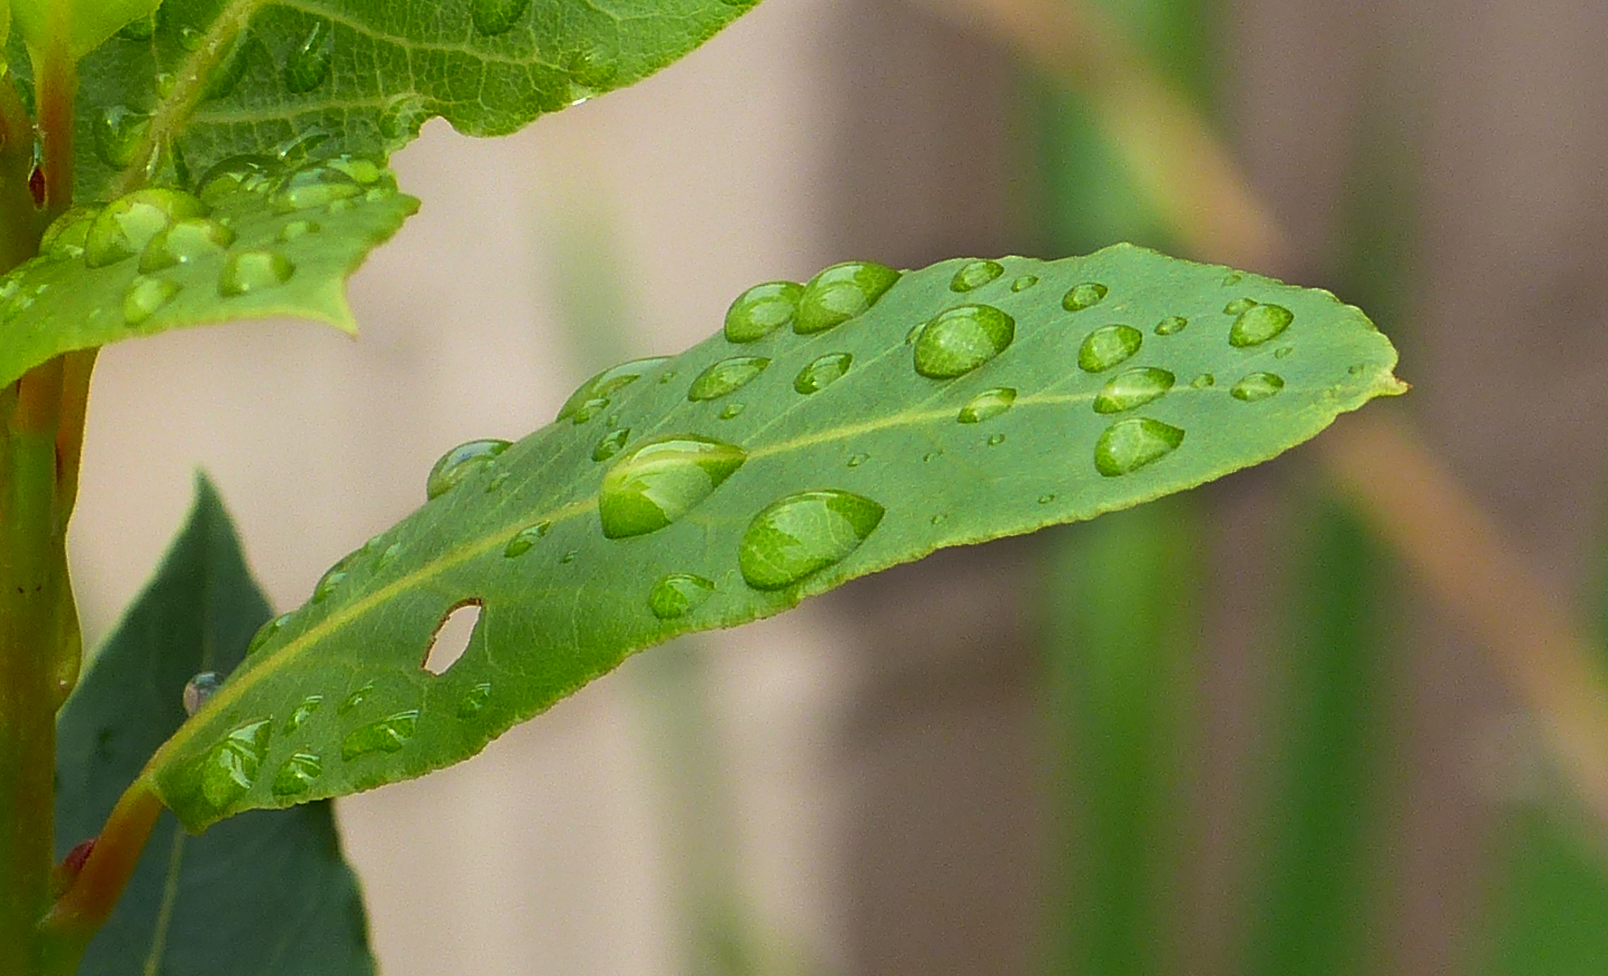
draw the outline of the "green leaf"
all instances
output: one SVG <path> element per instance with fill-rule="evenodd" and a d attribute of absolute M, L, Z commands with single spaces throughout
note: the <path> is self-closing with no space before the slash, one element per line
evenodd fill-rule
<path fill-rule="evenodd" d="M 489 440 L 454 449 L 429 477 L 431 502 L 330 570 L 307 606 L 271 626 L 239 672 L 159 753 L 148 770 L 157 792 L 195 830 L 235 812 L 362 790 L 457 762 L 640 649 L 683 632 L 730 626 L 779 612 L 847 580 L 948 547 L 1092 517 L 1199 484 L 1281 453 L 1375 396 L 1401 392 L 1394 349 L 1361 313 L 1327 294 L 1119 245 L 1080 259 L 951 261 L 905 274 L 885 294 L 886 276 L 851 267 L 829 269 L 802 291 L 765 286 L 735 302 L 726 325 L 744 344 L 716 336 L 678 357 L 610 369 L 576 392 L 553 424 L 515 445 Z M 438 626 L 453 609 L 475 604 L 483 611 L 463 658 L 439 676 L 421 666 Z M 318 756 L 320 775 L 295 783 L 278 775 L 296 753 Z"/>
<path fill-rule="evenodd" d="M 352 333 L 356 331 L 342 286 L 371 250 L 388 239 L 417 208 L 417 199 L 398 193 L 391 173 L 360 157 L 341 157 L 295 168 L 253 160 L 214 174 L 196 196 L 163 188 L 139 190 L 104 208 L 78 208 L 64 215 L 47 232 L 40 255 L 0 278 L 0 387 L 61 353 L 174 329 L 254 317 L 292 316 L 327 322 Z"/>
<path fill-rule="evenodd" d="M 52 19 L 57 17 L 66 27 L 66 47 L 72 58 L 79 58 L 100 45 L 128 23 L 152 15 L 162 0 L 10 0 L 8 12 L 14 12 L 19 33 L 35 52 L 46 50 L 54 39 L 51 35 Z M 0 42 L 5 38 L 0 32 Z"/>
<path fill-rule="evenodd" d="M 238 819 L 201 838 L 187 836 L 170 814 L 161 817 L 118 908 L 91 944 L 79 972 L 83 976 L 211 976 L 220 972 L 249 976 L 367 976 L 375 970 L 366 945 L 366 924 L 355 877 L 342 860 L 329 804 L 317 803 L 286 812 L 259 812 Z M 271 613 L 250 577 L 228 517 L 212 487 L 202 480 L 190 519 L 159 571 L 95 661 L 61 715 L 58 742 L 57 838 L 60 852 L 97 833 L 122 791 L 135 780 L 148 757 L 186 718 L 181 697 L 189 679 L 199 671 L 227 671 L 239 662 L 251 634 Z"/>
<path fill-rule="evenodd" d="M 635 82 L 688 53 L 749 8 L 744 0 L 408 0 L 166 0 L 156 20 L 140 30 L 124 30 L 81 62 L 79 187 L 90 196 L 118 195 L 146 182 L 187 182 L 219 161 L 238 154 L 272 154 L 314 135 L 326 140 L 324 151 L 384 156 L 410 141 L 429 117 L 442 116 L 461 132 L 474 135 L 509 134 L 545 113 Z M 134 133 L 131 140 L 101 138 L 105 129 Z"/>

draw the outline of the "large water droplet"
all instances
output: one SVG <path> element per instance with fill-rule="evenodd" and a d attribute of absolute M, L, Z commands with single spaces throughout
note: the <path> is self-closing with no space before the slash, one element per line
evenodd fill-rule
<path fill-rule="evenodd" d="M 150 130 L 152 115 L 135 111 L 125 105 L 113 105 L 105 108 L 95 122 L 94 131 L 94 144 L 96 155 L 109 166 L 118 169 L 126 168 L 133 163 L 142 141 Z"/>
<path fill-rule="evenodd" d="M 1097 373 L 1109 369 L 1129 359 L 1139 351 L 1143 342 L 1142 333 L 1128 325 L 1115 324 L 1096 329 L 1087 336 L 1079 348 L 1078 364 L 1085 372 Z"/>
<path fill-rule="evenodd" d="M 545 520 L 521 530 L 510 540 L 505 549 L 504 554 L 506 558 L 516 558 L 530 551 L 536 544 L 538 540 L 546 536 L 551 528 L 552 522 Z"/>
<path fill-rule="evenodd" d="M 511 30 L 530 5 L 530 0 L 473 0 L 471 7 L 471 17 L 476 30 L 484 36 L 495 36 L 503 34 Z"/>
<path fill-rule="evenodd" d="M 140 276 L 135 279 L 125 291 L 122 309 L 126 324 L 131 327 L 141 325 L 172 300 L 181 290 L 181 285 L 164 279 Z"/>
<path fill-rule="evenodd" d="M 778 590 L 792 585 L 819 571 L 840 562 L 859 547 L 879 525 L 886 511 L 881 505 L 865 497 L 838 490 L 818 490 L 789 495 L 759 511 L 745 529 L 739 548 L 739 566 L 746 583 L 759 590 Z"/>
<path fill-rule="evenodd" d="M 758 377 L 770 363 L 769 359 L 762 357 L 745 357 L 730 357 L 707 367 L 690 385 L 687 397 L 689 401 L 708 401 L 730 394 Z"/>
<path fill-rule="evenodd" d="M 210 749 L 202 758 L 200 773 L 201 793 L 208 804 L 216 810 L 223 810 L 247 793 L 256 781 L 272 733 L 271 720 L 265 718 L 250 722 L 238 727 Z"/>
<path fill-rule="evenodd" d="M 1175 450 L 1183 441 L 1185 432 L 1181 429 L 1151 418 L 1138 417 L 1120 421 L 1105 430 L 1097 441 L 1094 453 L 1095 467 L 1102 476 L 1112 477 L 1125 475 L 1156 461 Z"/>
<path fill-rule="evenodd" d="M 205 671 L 194 675 L 184 687 L 182 695 L 182 704 L 187 715 L 194 716 L 223 683 L 222 677 L 215 672 Z"/>
<path fill-rule="evenodd" d="M 1123 371 L 1110 379 L 1098 393 L 1092 406 L 1095 412 L 1103 414 L 1119 413 L 1151 402 L 1165 395 L 1175 383 L 1176 379 L 1173 373 L 1156 367 L 1141 367 Z"/>
<path fill-rule="evenodd" d="M 591 456 L 595 462 L 601 462 L 613 457 L 623 448 L 631 433 L 630 428 L 617 428 L 607 433 L 595 446 Z"/>
<path fill-rule="evenodd" d="M 274 198 L 274 209 L 281 214 L 328 206 L 336 201 L 350 199 L 364 194 L 364 186 L 342 169 L 321 165 L 299 170 L 286 180 Z"/>
<path fill-rule="evenodd" d="M 287 283 L 295 273 L 296 266 L 289 258 L 277 251 L 269 250 L 246 250 L 230 254 L 220 275 L 218 290 L 222 297 L 237 297 L 279 287 Z"/>
<path fill-rule="evenodd" d="M 276 773 L 271 788 L 274 796 L 283 797 L 299 795 L 308 791 L 323 772 L 321 760 L 315 753 L 297 752 L 284 762 Z"/>
<path fill-rule="evenodd" d="M 310 92 L 321 86 L 329 76 L 334 52 L 333 28 L 330 21 L 316 20 L 303 40 L 294 46 L 286 59 L 284 69 L 284 81 L 286 89 L 293 94 L 302 94 Z"/>
<path fill-rule="evenodd" d="M 1230 392 L 1234 398 L 1247 402 L 1254 402 L 1269 398 L 1279 393 L 1285 385 L 1285 381 L 1278 375 L 1267 372 L 1254 372 L 1245 376 L 1235 383 Z"/>
<path fill-rule="evenodd" d="M 793 282 L 780 281 L 760 284 L 747 290 L 734 301 L 727 311 L 724 328 L 725 338 L 734 343 L 746 343 L 759 340 L 777 329 L 792 323 L 797 313 L 799 302 L 804 290 L 803 286 Z"/>
<path fill-rule="evenodd" d="M 1226 304 L 1222 311 L 1226 314 L 1233 315 L 1239 315 L 1248 310 L 1258 305 L 1258 302 L 1248 297 L 1243 297 L 1233 300 Z"/>
<path fill-rule="evenodd" d="M 746 454 L 737 446 L 697 436 L 685 435 L 654 440 L 638 445 L 616 461 L 603 478 L 597 502 L 603 533 L 611 540 L 645 534 L 669 525 L 707 497 L 746 462 Z"/>
<path fill-rule="evenodd" d="M 807 395 L 817 392 L 846 374 L 852 363 L 852 355 L 848 353 L 832 353 L 820 357 L 804 367 L 796 377 L 793 385 L 796 392 Z"/>
<path fill-rule="evenodd" d="M 208 170 L 198 185 L 200 199 L 211 206 L 218 206 L 239 195 L 255 196 L 269 192 L 277 184 L 282 168 L 277 160 L 263 155 L 237 155 L 223 160 Z"/>
<path fill-rule="evenodd" d="M 68 210 L 50 224 L 44 233 L 40 243 L 40 253 L 52 259 L 69 259 L 83 256 L 88 233 L 101 208 L 86 206 L 77 206 Z"/>
<path fill-rule="evenodd" d="M 1229 343 L 1236 347 L 1254 346 L 1270 340 L 1285 331 L 1294 319 L 1293 313 L 1282 306 L 1271 304 L 1259 304 L 1240 313 L 1230 328 Z"/>
<path fill-rule="evenodd" d="M 970 291 L 992 282 L 1004 274 L 1004 267 L 1000 263 L 990 260 L 976 260 L 962 266 L 953 276 L 950 285 L 952 291 L 962 293 Z"/>
<path fill-rule="evenodd" d="M 419 711 L 414 709 L 401 712 L 356 728 L 346 736 L 342 744 L 342 759 L 347 762 L 376 753 L 398 753 L 416 733 Z"/>
<path fill-rule="evenodd" d="M 489 700 L 493 687 L 490 682 L 482 682 L 474 685 L 462 698 L 456 712 L 458 718 L 463 719 L 472 718 L 478 714 Z"/>
<path fill-rule="evenodd" d="M 1184 330 L 1188 324 L 1188 319 L 1181 316 L 1169 316 L 1164 318 L 1155 326 L 1154 333 L 1160 336 L 1168 336 L 1176 334 Z"/>
<path fill-rule="evenodd" d="M 927 324 L 914 343 L 914 362 L 917 373 L 932 378 L 945 379 L 964 375 L 1004 352 L 1011 344 L 1015 335 L 1015 320 L 999 309 L 985 305 L 964 305 L 944 312 Z"/>
<path fill-rule="evenodd" d="M 92 268 L 108 266 L 136 255 L 161 231 L 177 220 L 205 216 L 208 208 L 199 199 L 182 191 L 163 188 L 151 188 L 136 191 L 110 204 L 97 215 L 86 234 L 85 247 L 85 263 Z"/>
<path fill-rule="evenodd" d="M 1001 387 L 983 391 L 961 408 L 957 417 L 958 423 L 971 424 L 980 423 L 1009 411 L 1017 397 L 1017 392 L 1014 388 Z"/>
<path fill-rule="evenodd" d="M 148 274 L 178 265 L 220 256 L 233 244 L 236 238 L 234 231 L 217 221 L 206 218 L 189 218 L 175 223 L 158 232 L 149 242 L 142 253 L 139 268 L 142 273 Z"/>
<path fill-rule="evenodd" d="M 447 452 L 435 463 L 427 478 L 426 492 L 428 499 L 435 499 L 445 494 L 482 467 L 491 463 L 511 446 L 509 441 L 497 439 L 479 439 L 460 444 Z"/>
<path fill-rule="evenodd" d="M 288 736 L 298 729 L 322 706 L 324 699 L 323 695 L 314 694 L 307 696 L 299 703 L 285 723 L 284 734 Z"/>
<path fill-rule="evenodd" d="M 1063 307 L 1066 311 L 1077 312 L 1100 303 L 1108 295 L 1108 290 L 1105 285 L 1095 282 L 1087 282 L 1076 285 L 1065 294 L 1062 301 Z"/>
<path fill-rule="evenodd" d="M 707 579 L 693 574 L 673 573 L 662 577 L 651 589 L 648 600 L 649 608 L 658 619 L 669 620 L 681 617 L 701 607 L 715 591 L 715 584 Z"/>
<path fill-rule="evenodd" d="M 555 422 L 575 417 L 590 402 L 600 400 L 606 401 L 613 393 L 631 383 L 658 366 L 668 361 L 668 357 L 655 357 L 629 361 L 600 372 L 579 386 L 564 403 L 555 418 Z M 586 422 L 576 418 L 575 423 L 580 424 Z M 593 412 L 605 407 L 594 407 Z"/>
<path fill-rule="evenodd" d="M 899 279 L 900 273 L 891 268 L 870 262 L 845 262 L 825 268 L 805 285 L 793 326 L 795 333 L 807 335 L 829 330 L 862 313 L 876 303 Z"/>

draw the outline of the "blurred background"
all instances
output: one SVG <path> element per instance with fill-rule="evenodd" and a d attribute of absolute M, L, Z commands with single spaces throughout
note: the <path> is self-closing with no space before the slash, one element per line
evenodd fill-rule
<path fill-rule="evenodd" d="M 547 421 L 575 383 L 616 360 L 676 351 L 713 332 L 740 290 L 854 256 L 908 268 L 959 255 L 1064 255 L 1127 239 L 1331 289 L 1368 310 L 1400 346 L 1411 396 L 1373 406 L 1276 462 L 1135 512 L 934 558 L 863 581 L 777 619 L 645 653 L 454 770 L 341 802 L 337 810 L 369 899 L 377 953 L 388 976 L 450 973 L 643 976 L 1603 974 L 1608 960 L 1607 526 L 1608 244 L 1608 4 L 1563 0 L 768 0 L 682 63 L 634 88 L 565 112 L 504 141 L 468 142 L 436 122 L 394 164 L 425 208 L 352 282 L 362 341 L 300 323 L 247 323 L 110 347 L 100 360 L 72 559 L 90 634 L 104 634 L 152 568 L 183 515 L 197 466 L 218 480 L 275 603 L 300 604 L 326 566 L 422 502 L 424 474 L 443 449 L 476 436 L 518 437 Z"/>

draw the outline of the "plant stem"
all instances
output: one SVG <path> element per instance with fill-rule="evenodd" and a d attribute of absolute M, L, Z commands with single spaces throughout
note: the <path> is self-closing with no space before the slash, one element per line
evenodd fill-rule
<path fill-rule="evenodd" d="M 41 58 L 38 86 L 38 108 L 43 170 L 45 181 L 45 210 L 51 218 L 71 207 L 74 188 L 73 144 L 75 102 L 77 91 L 77 77 L 76 66 L 65 46 L 65 33 Z"/>

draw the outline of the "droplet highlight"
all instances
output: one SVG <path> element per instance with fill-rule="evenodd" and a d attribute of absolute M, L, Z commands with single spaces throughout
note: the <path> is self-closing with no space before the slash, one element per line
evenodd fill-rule
<path fill-rule="evenodd" d="M 825 268 L 805 285 L 793 326 L 795 333 L 803 335 L 816 334 L 836 327 L 869 309 L 900 279 L 900 273 L 891 268 L 870 262 L 845 262 Z"/>
<path fill-rule="evenodd" d="M 1078 358 L 1079 367 L 1087 372 L 1096 373 L 1115 367 L 1138 353 L 1143 343 L 1143 335 L 1136 329 L 1127 325 L 1115 324 L 1096 329 L 1085 338 L 1079 349 Z"/>
<path fill-rule="evenodd" d="M 949 379 L 969 373 L 1006 350 L 1015 338 L 1015 320 L 999 309 L 986 305 L 964 305 L 944 312 L 927 324 L 914 343 L 914 365 L 918 374 L 937 379 Z"/>
<path fill-rule="evenodd" d="M 1154 367 L 1142 367 L 1123 371 L 1110 379 L 1097 394 L 1093 404 L 1094 411 L 1103 414 L 1120 413 L 1154 401 L 1166 395 L 1177 381 L 1174 374 L 1166 370 Z"/>
<path fill-rule="evenodd" d="M 1126 475 L 1155 462 L 1174 451 L 1182 442 L 1185 434 L 1183 430 L 1151 418 L 1138 417 L 1120 421 L 1107 428 L 1098 439 L 1094 453 L 1095 467 L 1102 476 L 1111 477 Z"/>
<path fill-rule="evenodd" d="M 638 445 L 617 460 L 604 476 L 598 497 L 598 511 L 604 535 L 613 540 L 650 533 L 676 521 L 707 497 L 746 462 L 746 453 L 737 446 L 691 434 L 658 439 Z"/>
<path fill-rule="evenodd" d="M 793 385 L 796 392 L 806 396 L 820 391 L 846 374 L 852 364 L 853 358 L 850 353 L 831 353 L 818 358 L 804 367 L 796 377 Z"/>
<path fill-rule="evenodd" d="M 187 715 L 195 715 L 211 696 L 222 686 L 223 678 L 215 672 L 205 671 L 194 675 L 186 684 L 182 693 L 182 704 Z"/>
<path fill-rule="evenodd" d="M 460 444 L 447 452 L 435 463 L 427 478 L 426 491 L 427 499 L 435 499 L 445 494 L 483 467 L 491 463 L 512 446 L 509 441 L 497 439 L 479 439 Z"/>
<path fill-rule="evenodd" d="M 674 573 L 665 576 L 656 582 L 650 591 L 648 605 L 654 616 L 661 620 L 677 619 L 701 607 L 715 591 L 715 584 L 706 578 L 692 574 Z"/>
<path fill-rule="evenodd" d="M 749 289 L 737 298 L 728 309 L 724 325 L 724 334 L 728 341 L 740 344 L 757 341 L 777 330 L 794 322 L 805 287 L 795 282 L 778 281 L 760 284 Z"/>

